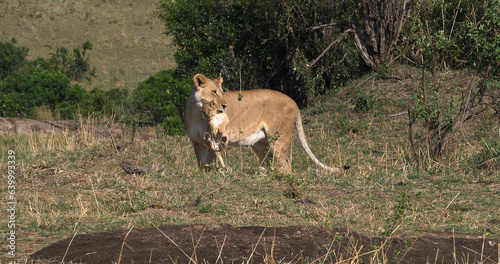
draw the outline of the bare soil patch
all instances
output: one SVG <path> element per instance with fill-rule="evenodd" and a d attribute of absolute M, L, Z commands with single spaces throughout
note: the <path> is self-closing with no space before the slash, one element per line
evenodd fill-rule
<path fill-rule="evenodd" d="M 237 228 L 229 225 L 197 224 L 185 226 L 177 225 L 154 228 L 101 232 L 80 235 L 57 242 L 31 255 L 30 260 L 37 263 L 67 262 L 82 263 L 190 263 L 190 260 L 196 263 L 240 263 L 244 262 L 255 263 L 299 263 L 320 260 L 330 263 L 336 263 L 346 259 L 348 263 L 370 263 L 380 261 L 387 263 L 498 263 L 500 239 L 487 239 L 480 236 L 452 233 L 434 233 L 424 232 L 416 234 L 407 232 L 400 236 L 388 238 L 364 235 L 341 228 L 326 230 L 316 227 L 301 226 L 279 227 L 262 227 L 258 226 Z"/>

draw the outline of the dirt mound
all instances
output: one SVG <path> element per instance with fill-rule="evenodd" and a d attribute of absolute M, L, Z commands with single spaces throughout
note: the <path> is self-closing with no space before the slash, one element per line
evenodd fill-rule
<path fill-rule="evenodd" d="M 31 260 L 36 263 L 59 262 L 63 260 L 67 262 L 82 263 L 175 263 L 217 263 L 240 263 L 249 261 L 251 263 L 294 263 L 321 259 L 326 263 L 335 263 L 343 260 L 350 259 L 349 263 L 367 263 L 381 261 L 388 263 L 452 263 L 456 260 L 460 263 L 497 263 L 499 259 L 500 240 L 487 239 L 477 236 L 447 233 L 431 233 L 409 234 L 389 239 L 381 237 L 366 236 L 338 228 L 327 231 L 321 228 L 301 226 L 268 228 L 262 227 L 244 227 L 236 228 L 229 225 L 198 224 L 186 226 L 169 226 L 136 230 L 127 230 L 80 235 L 57 242 L 31 255 Z"/>

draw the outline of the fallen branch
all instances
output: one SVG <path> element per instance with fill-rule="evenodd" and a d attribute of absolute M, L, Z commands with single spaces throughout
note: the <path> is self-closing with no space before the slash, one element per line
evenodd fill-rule
<path fill-rule="evenodd" d="M 144 167 L 138 167 L 131 165 L 130 164 L 126 162 L 123 162 L 119 165 L 121 165 L 121 167 L 126 173 L 131 174 L 135 174 L 139 175 L 150 171 L 154 171 L 159 173 L 163 173 L 165 170 L 165 169 L 156 165 L 148 165 Z"/>

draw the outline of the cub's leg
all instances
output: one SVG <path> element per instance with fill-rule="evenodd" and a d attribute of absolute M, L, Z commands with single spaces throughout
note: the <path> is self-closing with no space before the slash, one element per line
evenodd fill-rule
<path fill-rule="evenodd" d="M 222 167 L 225 168 L 225 163 L 221 153 L 223 150 L 227 142 L 227 137 L 220 135 L 220 138 L 216 138 L 209 133 L 210 132 L 205 132 L 204 136 L 205 138 L 206 143 L 214 153 L 216 157 L 217 161 L 219 161 Z"/>
<path fill-rule="evenodd" d="M 222 168 L 225 168 L 226 167 L 224 161 L 224 160 L 220 151 L 216 151 L 215 154 L 217 159 L 220 163 Z"/>

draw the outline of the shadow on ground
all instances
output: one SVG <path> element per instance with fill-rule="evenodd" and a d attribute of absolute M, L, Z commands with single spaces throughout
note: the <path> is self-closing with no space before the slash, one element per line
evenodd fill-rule
<path fill-rule="evenodd" d="M 383 237 L 368 236 L 338 228 L 327 230 L 316 227 L 297 226 L 269 228 L 261 227 L 233 227 L 229 225 L 199 224 L 184 226 L 167 226 L 156 228 L 123 230 L 80 235 L 57 242 L 31 255 L 30 262 L 39 263 L 61 262 L 86 263 L 188 263 L 252 263 L 310 263 L 314 261 L 321 263 L 335 263 L 343 261 L 349 263 L 499 263 L 500 239 L 486 239 L 480 236 L 451 233 L 432 233 L 426 232 L 415 234 L 408 233 L 388 239 Z"/>

